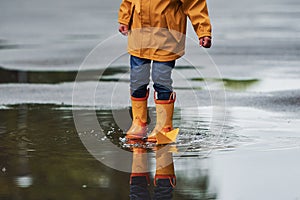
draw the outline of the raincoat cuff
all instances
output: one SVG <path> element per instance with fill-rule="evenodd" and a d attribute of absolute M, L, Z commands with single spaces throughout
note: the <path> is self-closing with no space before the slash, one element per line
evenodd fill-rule
<path fill-rule="evenodd" d="M 203 37 L 212 37 L 212 34 L 209 32 L 203 32 L 205 33 L 198 34 L 198 37 L 199 39 Z"/>
<path fill-rule="evenodd" d="M 120 24 L 129 25 L 129 21 L 122 19 L 118 19 L 118 21 Z"/>

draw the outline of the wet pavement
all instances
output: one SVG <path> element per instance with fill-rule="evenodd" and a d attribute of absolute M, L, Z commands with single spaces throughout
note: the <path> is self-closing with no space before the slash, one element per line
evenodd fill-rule
<path fill-rule="evenodd" d="M 117 33 L 117 12 L 119 1 L 56 1 L 48 2 L 35 0 L 23 1 L 14 0 L 0 2 L 0 188 L 0 200 L 67 199 L 129 199 L 129 180 L 132 160 L 131 151 L 121 140 L 130 125 L 128 56 L 126 52 L 126 39 Z M 171 145 L 177 183 L 173 193 L 173 199 L 266 200 L 300 200 L 299 186 L 300 126 L 300 71 L 299 2 L 295 0 L 281 1 L 225 1 L 208 1 L 214 30 L 214 47 L 206 52 L 197 46 L 195 35 L 189 25 L 186 56 L 178 61 L 173 73 L 174 87 L 177 94 L 174 116 L 174 126 L 181 129 L 176 144 Z M 151 183 L 148 189 L 152 194 L 157 150 L 151 143 L 147 148 Z M 149 98 L 149 132 L 155 126 L 155 113 L 153 98 Z"/>

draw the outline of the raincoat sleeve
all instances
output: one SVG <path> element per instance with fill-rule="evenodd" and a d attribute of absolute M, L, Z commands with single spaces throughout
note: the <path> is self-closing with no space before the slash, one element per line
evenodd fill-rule
<path fill-rule="evenodd" d="M 206 36 L 212 37 L 211 36 L 211 24 L 210 22 L 206 0 L 180 0 L 182 3 L 184 13 L 188 16 L 198 37 L 200 38 Z"/>
<path fill-rule="evenodd" d="M 129 25 L 131 18 L 132 13 L 131 6 L 132 8 L 131 4 L 132 4 L 131 0 L 122 0 L 122 3 L 121 3 L 118 15 L 118 22 L 122 24 Z"/>

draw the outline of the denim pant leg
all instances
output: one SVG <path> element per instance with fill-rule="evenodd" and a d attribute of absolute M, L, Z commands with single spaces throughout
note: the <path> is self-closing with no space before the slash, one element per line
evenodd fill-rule
<path fill-rule="evenodd" d="M 130 63 L 131 67 L 130 74 L 130 84 L 131 96 L 135 97 L 136 98 L 141 98 L 146 96 L 147 91 L 147 87 L 150 81 L 150 68 L 151 60 L 147 59 L 139 58 L 131 55 L 130 58 Z"/>
<path fill-rule="evenodd" d="M 166 62 L 153 61 L 152 68 L 152 79 L 154 83 L 154 88 L 157 93 L 157 98 L 160 100 L 168 100 L 173 90 L 172 85 L 173 82 L 171 77 L 172 71 L 175 65 L 175 60 Z"/>

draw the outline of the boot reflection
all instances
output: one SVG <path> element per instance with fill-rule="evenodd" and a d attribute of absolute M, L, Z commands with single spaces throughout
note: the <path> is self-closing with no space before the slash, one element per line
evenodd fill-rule
<path fill-rule="evenodd" d="M 150 181 L 149 176 L 147 150 L 144 148 L 138 147 L 134 147 L 133 150 L 132 171 L 131 175 L 130 176 L 130 199 L 139 200 L 146 200 L 151 199 L 150 194 L 148 188 Z"/>
<path fill-rule="evenodd" d="M 165 145 L 157 147 L 156 154 L 156 171 L 154 181 L 154 187 L 155 185 L 153 199 L 158 200 L 167 200 L 172 199 L 172 194 L 174 186 L 175 188 L 176 182 L 176 178 L 174 168 L 172 149 L 172 147 L 168 145 Z"/>
<path fill-rule="evenodd" d="M 174 188 L 176 184 L 176 178 L 174 169 L 173 156 L 172 152 L 174 148 L 169 145 L 161 145 L 156 147 L 155 146 L 156 160 L 156 168 L 154 180 L 154 192 L 153 199 L 158 200 L 168 200 L 172 199 L 172 193 Z M 148 187 L 150 183 L 149 174 L 148 164 L 147 149 L 140 147 L 133 147 L 132 172 L 130 176 L 130 199 L 139 200 L 146 200 L 151 199 L 150 193 Z"/>

